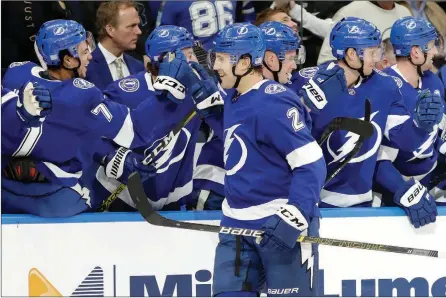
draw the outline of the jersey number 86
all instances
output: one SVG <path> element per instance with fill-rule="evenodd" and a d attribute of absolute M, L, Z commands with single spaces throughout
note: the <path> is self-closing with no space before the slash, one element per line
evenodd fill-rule
<path fill-rule="evenodd" d="M 206 37 L 211 36 L 215 34 L 220 30 L 222 30 L 225 26 L 233 23 L 233 6 L 231 1 L 215 1 L 214 3 L 210 1 L 196 1 L 190 5 L 189 10 L 192 22 L 193 34 L 197 37 Z"/>

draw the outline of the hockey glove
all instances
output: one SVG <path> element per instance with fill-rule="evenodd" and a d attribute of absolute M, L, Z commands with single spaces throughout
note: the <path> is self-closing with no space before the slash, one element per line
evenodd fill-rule
<path fill-rule="evenodd" d="M 265 232 L 259 244 L 260 247 L 268 249 L 276 250 L 278 249 L 283 251 L 288 250 L 292 250 L 295 245 L 297 240 L 301 233 L 307 229 L 309 220 L 300 210 L 297 206 L 289 204 L 285 204 L 280 207 L 280 209 L 260 228 Z"/>
<path fill-rule="evenodd" d="M 415 123 L 418 127 L 428 132 L 432 131 L 434 126 L 440 123 L 442 119 L 444 110 L 444 103 L 442 99 L 439 94 L 434 92 L 433 95 L 428 88 L 419 92 L 417 101 L 414 113 L 414 117 Z"/>
<path fill-rule="evenodd" d="M 159 72 L 153 86 L 156 90 L 160 90 L 167 91 L 167 97 L 171 100 L 177 103 L 182 103 L 186 94 L 186 88 L 190 87 L 199 80 L 197 76 L 194 75 L 182 51 L 180 49 L 175 52 L 175 58 L 170 61 L 166 57 L 160 64 Z"/>
<path fill-rule="evenodd" d="M 105 172 L 107 177 L 116 179 L 122 183 L 127 184 L 128 178 L 130 174 L 136 171 L 140 174 L 143 181 L 145 181 L 150 178 L 154 176 L 156 171 L 152 166 L 146 166 L 142 164 L 142 156 L 139 155 L 124 147 L 120 147 L 103 158 L 100 162 L 105 168 Z"/>
<path fill-rule="evenodd" d="M 215 82 L 209 75 L 203 67 L 196 63 L 192 62 L 191 67 L 196 70 L 202 79 L 197 81 L 190 89 L 191 95 L 198 112 L 202 117 L 206 117 L 217 114 L 222 113 L 224 104 L 223 99 Z"/>
<path fill-rule="evenodd" d="M 436 221 L 437 209 L 435 201 L 428 192 L 426 188 L 417 181 L 412 178 L 411 180 L 405 182 L 404 186 L 397 191 L 394 196 L 394 200 L 396 204 L 402 207 L 405 212 L 409 217 L 411 222 L 414 226 L 416 228 L 423 226 Z"/>
<path fill-rule="evenodd" d="M 39 126 L 44 121 L 46 116 L 50 114 L 52 109 L 52 98 L 49 90 L 45 87 L 37 83 L 28 82 L 24 84 L 19 92 L 17 104 L 17 113 L 21 120 L 31 127 L 35 127 Z"/>
<path fill-rule="evenodd" d="M 303 99 L 306 106 L 312 111 L 317 113 L 318 111 L 323 109 L 327 103 L 327 95 L 331 98 L 335 99 L 337 98 L 347 91 L 347 85 L 344 70 L 335 63 L 331 63 L 327 68 L 318 70 L 314 77 L 309 80 L 302 88 L 299 92 Z"/>

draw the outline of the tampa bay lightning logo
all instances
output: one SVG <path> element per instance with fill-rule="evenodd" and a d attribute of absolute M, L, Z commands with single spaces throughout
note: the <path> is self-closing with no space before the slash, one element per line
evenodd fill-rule
<path fill-rule="evenodd" d="M 128 79 L 124 79 L 119 82 L 119 86 L 123 91 L 128 92 L 134 92 L 138 90 L 140 85 L 139 80 L 134 78 L 126 78 Z"/>
<path fill-rule="evenodd" d="M 23 65 L 28 63 L 31 61 L 25 61 L 21 62 L 14 62 L 9 65 L 9 68 L 11 68 Z"/>
<path fill-rule="evenodd" d="M 408 29 L 412 29 L 416 28 L 417 25 L 415 21 L 411 20 L 412 21 L 407 22 L 406 27 Z"/>
<path fill-rule="evenodd" d="M 237 29 L 237 34 L 240 35 L 244 35 L 248 33 L 248 28 L 244 26 L 245 27 L 241 27 Z"/>
<path fill-rule="evenodd" d="M 264 30 L 263 30 L 266 35 L 275 35 L 276 33 L 276 29 L 274 28 L 268 28 Z"/>
<path fill-rule="evenodd" d="M 164 37 L 162 38 L 167 37 L 168 37 L 170 33 L 169 32 L 167 29 L 163 29 L 159 31 L 158 34 L 159 37 Z"/>
<path fill-rule="evenodd" d="M 83 89 L 88 89 L 93 87 L 96 86 L 92 83 L 80 78 L 77 78 L 73 80 L 73 85 L 78 88 Z"/>
<path fill-rule="evenodd" d="M 280 84 L 270 84 L 272 85 L 268 85 L 265 90 L 265 93 L 270 94 L 275 94 L 280 93 L 286 91 L 286 88 Z"/>
<path fill-rule="evenodd" d="M 54 34 L 57 35 L 63 35 L 61 34 L 65 33 L 65 28 L 60 26 L 58 27 L 56 27 L 53 31 Z"/>
<path fill-rule="evenodd" d="M 226 171 L 226 175 L 230 176 L 235 174 L 243 167 L 246 162 L 248 153 L 246 145 L 240 137 L 235 131 L 241 124 L 237 124 L 225 130 L 226 133 L 224 145 L 224 160 Z M 229 158 L 229 151 L 231 147 L 234 147 L 238 145 L 238 148 L 234 148 L 231 151 L 231 158 Z M 240 152 L 240 158 L 235 158 L 236 152 Z M 236 141 L 238 144 L 234 144 L 234 141 Z M 235 163 L 234 160 L 238 160 Z"/>
<path fill-rule="evenodd" d="M 359 34 L 361 33 L 361 29 L 357 26 L 355 25 L 348 28 L 348 33 L 353 34 Z"/>
<path fill-rule="evenodd" d="M 316 74 L 319 69 L 318 67 L 307 67 L 309 68 L 304 68 L 299 71 L 299 75 L 302 77 L 307 78 L 311 78 Z"/>
<path fill-rule="evenodd" d="M 402 88 L 403 84 L 402 80 L 398 77 L 394 76 L 392 76 L 392 77 L 396 83 L 398 87 L 398 88 Z"/>
<path fill-rule="evenodd" d="M 337 142 L 333 142 L 332 137 L 335 133 L 331 134 L 327 141 L 327 149 L 333 160 L 327 164 L 331 164 L 337 162 L 342 162 L 347 155 L 352 151 L 356 144 L 359 139 L 359 135 L 355 134 L 351 132 L 347 132 L 344 137 L 340 136 L 343 140 L 338 142 L 343 144 L 336 150 L 332 150 L 333 143 L 339 143 Z M 376 132 L 371 138 L 376 138 L 375 142 L 372 148 L 367 151 L 359 156 L 357 155 L 348 162 L 351 163 L 358 163 L 363 161 L 369 158 L 375 154 L 378 150 L 382 140 L 382 132 L 380 126 L 373 120 L 379 112 L 377 111 L 371 114 L 371 123 L 374 127 Z M 358 119 L 364 120 L 364 117 Z M 344 135 L 344 133 L 341 134 Z"/>

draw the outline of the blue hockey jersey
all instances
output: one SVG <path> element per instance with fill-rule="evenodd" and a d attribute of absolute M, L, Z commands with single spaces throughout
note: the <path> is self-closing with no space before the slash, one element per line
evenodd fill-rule
<path fill-rule="evenodd" d="M 308 217 L 318 216 L 317 205 L 320 193 L 326 174 L 325 164 L 321 150 L 310 133 L 311 121 L 307 112 L 295 93 L 280 84 L 267 80 L 262 80 L 245 93 L 230 100 L 225 100 L 224 121 L 224 160 L 226 173 L 225 182 L 225 192 L 226 198 L 222 205 L 223 217 L 220 225 L 250 228 L 258 228 L 284 204 L 289 202 L 298 205 Z"/>
<path fill-rule="evenodd" d="M 321 192 L 321 207 L 335 207 L 372 206 L 372 185 L 375 168 L 381 143 L 384 138 L 393 142 L 402 150 L 413 151 L 426 141 L 425 134 L 414 125 L 410 113 L 404 104 L 401 93 L 394 80 L 389 76 L 381 72 L 375 72 L 366 79 L 361 80 L 340 98 L 330 98 L 330 94 L 326 94 L 328 103 L 319 113 L 309 112 L 313 122 L 312 135 L 318 140 L 326 127 L 335 117 L 348 117 L 364 119 L 364 109 L 366 98 L 371 102 L 371 122 L 374 128 L 375 132 L 369 139 L 365 140 L 361 149 L 339 173 L 333 178 Z M 331 174 L 355 146 L 359 136 L 350 132 L 338 131 L 331 134 L 322 146 L 327 166 L 327 172 Z M 301 83 L 312 76 L 303 74 L 310 73 L 314 76 L 314 71 L 306 69 L 299 72 L 300 78 Z M 327 64 L 317 66 L 321 69 L 330 65 Z M 402 137 L 407 134 L 412 134 L 412 138 Z M 299 88 L 299 82 L 294 86 Z"/>
<path fill-rule="evenodd" d="M 421 180 L 429 173 L 433 171 L 437 164 L 438 152 L 435 147 L 437 143 L 437 137 L 439 134 L 439 127 L 437 124 L 430 133 L 425 133 L 425 140 L 415 151 L 405 151 L 401 150 L 394 144 L 387 139 L 383 139 L 383 145 L 380 150 L 381 150 L 379 159 L 389 160 L 394 163 L 397 170 L 404 176 L 413 177 L 417 180 Z M 407 81 L 398 69 L 397 64 L 384 70 L 384 72 L 391 76 L 397 84 L 403 96 L 404 103 L 409 111 L 414 111 L 418 98 L 418 93 L 422 90 L 429 89 L 431 93 L 438 93 L 444 99 L 444 87 L 440 79 L 430 71 L 426 71 L 419 82 L 418 88 L 413 88 Z M 412 138 L 412 135 L 407 135 L 406 138 Z"/>
<path fill-rule="evenodd" d="M 149 182 L 144 185 L 147 196 L 153 207 L 157 210 L 162 209 L 170 204 L 176 204 L 191 194 L 193 187 L 192 179 L 194 154 L 197 134 L 201 121 L 199 116 L 195 115 L 181 130 L 179 134 L 173 137 L 165 148 L 154 160 L 157 174 L 155 178 L 156 189 L 151 188 Z M 114 82 L 105 89 L 104 93 L 112 100 L 128 106 L 130 109 L 134 109 L 147 98 L 151 98 L 153 102 L 151 109 L 146 116 L 152 118 L 152 121 L 162 124 L 151 142 L 132 150 L 145 156 L 155 148 L 162 140 L 166 140 L 170 130 L 194 109 L 193 101 L 188 96 L 182 104 L 177 104 L 167 99 L 161 100 L 153 96 L 154 90 L 151 74 L 144 71 Z M 120 185 L 119 181 L 109 178 L 105 175 L 104 168 L 100 167 L 96 174 L 96 181 L 93 188 L 95 194 L 108 197 Z M 135 207 L 127 190 L 117 196 L 130 205 Z"/>
<path fill-rule="evenodd" d="M 217 33 L 225 27 L 225 26 L 233 23 L 236 9 L 236 1 L 219 1 L 211 0 L 209 1 L 163 1 L 164 7 L 160 8 L 161 17 L 160 25 L 173 25 L 180 26 L 185 28 L 194 35 L 194 38 L 200 40 L 204 48 L 207 50 L 212 46 L 212 42 Z"/>

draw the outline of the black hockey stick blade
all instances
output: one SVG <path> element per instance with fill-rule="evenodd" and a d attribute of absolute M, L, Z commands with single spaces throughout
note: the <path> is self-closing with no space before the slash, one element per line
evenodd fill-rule
<path fill-rule="evenodd" d="M 198 231 L 254 237 L 261 237 L 264 231 L 250 229 L 226 227 L 202 224 L 176 221 L 164 217 L 158 214 L 152 207 L 146 197 L 139 173 L 135 172 L 128 177 L 128 187 L 130 195 L 138 210 L 146 221 L 152 225 Z M 354 248 L 368 250 L 417 255 L 422 256 L 440 258 L 446 258 L 446 253 L 433 250 L 418 249 L 412 248 L 369 243 L 353 241 L 307 236 L 301 235 L 296 242 L 305 243 L 311 243 L 339 247 Z"/>
<path fill-rule="evenodd" d="M 355 133 L 356 134 L 362 136 L 366 139 L 372 136 L 373 132 L 373 125 L 366 121 L 355 118 L 343 117 L 337 117 L 332 120 L 325 129 L 320 138 L 317 144 L 321 145 L 328 137 L 332 132 L 339 130 L 343 130 Z"/>
<path fill-rule="evenodd" d="M 331 174 L 327 176 L 324 185 L 324 187 L 336 176 L 361 149 L 365 139 L 369 138 L 374 132 L 373 126 L 370 122 L 371 112 L 371 105 L 370 101 L 366 98 L 365 104 L 365 108 L 364 121 L 358 119 L 350 118 L 345 118 L 341 119 L 341 123 L 345 124 L 333 124 L 333 128 L 339 127 L 343 127 L 338 129 L 346 130 L 357 133 L 351 130 L 351 129 L 355 129 L 359 132 L 358 135 L 360 136 L 352 150 Z M 359 129 L 357 129 L 359 123 L 363 126 Z M 331 132 L 327 134 L 324 140 L 326 139 Z M 352 125 L 355 125 L 355 127 L 347 127 Z M 359 122 L 352 120 L 358 120 Z M 320 145 L 321 143 L 324 141 L 320 141 Z M 337 118 L 333 119 L 336 120 Z"/>

